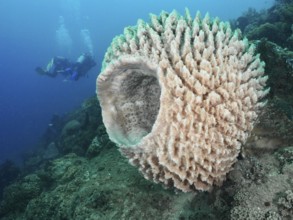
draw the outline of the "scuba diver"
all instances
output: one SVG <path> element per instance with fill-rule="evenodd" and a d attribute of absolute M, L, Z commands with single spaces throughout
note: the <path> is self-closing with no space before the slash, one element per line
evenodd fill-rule
<path fill-rule="evenodd" d="M 86 75 L 86 74 L 90 69 L 96 65 L 96 63 L 93 58 L 90 54 L 84 53 L 78 58 L 76 62 L 71 62 L 67 59 L 63 57 L 59 57 L 59 56 L 52 58 L 45 69 L 40 67 L 38 67 L 34 70 L 41 75 L 47 75 L 51 77 L 55 77 L 59 74 L 63 75 L 65 78 L 65 80 L 70 79 L 68 80 L 76 81 L 81 77 Z"/>

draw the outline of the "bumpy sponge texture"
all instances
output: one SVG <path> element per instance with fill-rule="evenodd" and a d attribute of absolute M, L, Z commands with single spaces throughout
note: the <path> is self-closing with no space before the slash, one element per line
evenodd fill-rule
<path fill-rule="evenodd" d="M 207 14 L 202 20 L 199 13 L 192 19 L 187 9 L 184 17 L 173 11 L 172 13 L 162 12 L 159 16 L 150 15 L 151 23 L 139 20 L 136 26 L 125 28 L 124 34 L 115 38 L 105 55 L 102 71 L 97 80 L 97 92 L 102 110 L 103 120 L 110 138 L 119 146 L 122 153 L 129 158 L 131 164 L 137 166 L 146 178 L 169 186 L 173 186 L 185 192 L 195 190 L 209 190 L 215 185 L 221 185 L 230 170 L 237 159 L 241 146 L 246 140 L 253 128 L 260 110 L 265 104 L 263 97 L 269 92 L 265 87 L 267 78 L 264 74 L 264 63 L 259 59 L 259 55 L 254 55 L 254 46 L 249 44 L 246 38 L 242 40 L 239 31 L 233 32 L 228 23 L 221 22 L 217 19 L 211 19 Z"/>

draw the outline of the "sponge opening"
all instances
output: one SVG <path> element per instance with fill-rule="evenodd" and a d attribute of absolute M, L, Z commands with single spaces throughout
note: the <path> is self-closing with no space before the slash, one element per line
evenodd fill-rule
<path fill-rule="evenodd" d="M 103 94 L 112 94 L 111 97 L 102 97 L 109 100 L 103 101 L 104 107 L 102 104 L 104 122 L 111 140 L 125 147 L 129 147 L 137 145 L 142 139 L 144 137 L 150 133 L 155 122 L 160 108 L 160 102 L 161 88 L 157 76 L 156 69 L 152 68 L 144 62 L 138 63 L 124 63 L 111 69 L 111 76 L 107 88 L 101 89 L 109 91 L 102 91 Z"/>

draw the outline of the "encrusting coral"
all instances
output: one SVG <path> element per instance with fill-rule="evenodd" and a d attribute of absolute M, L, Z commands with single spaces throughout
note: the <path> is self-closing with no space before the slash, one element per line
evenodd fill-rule
<path fill-rule="evenodd" d="M 240 31 L 233 32 L 228 23 L 220 22 L 218 18 L 211 20 L 208 14 L 201 20 L 199 12 L 193 20 L 186 9 L 186 16 L 181 16 L 175 11 L 171 13 L 163 12 L 158 16 L 150 15 L 151 23 L 139 20 L 137 26 L 125 28 L 124 34 L 115 38 L 105 55 L 102 71 L 97 80 L 97 93 L 102 109 L 103 120 L 110 138 L 119 146 L 122 153 L 129 158 L 131 164 L 138 166 L 145 178 L 162 183 L 167 186 L 173 186 L 183 191 L 204 190 L 209 190 L 215 185 L 221 185 L 230 170 L 237 159 L 241 146 L 246 140 L 254 126 L 259 112 L 265 103 L 263 99 L 270 89 L 264 89 L 267 79 L 264 75 L 264 64 L 254 52 L 254 46 L 249 44 L 247 39 L 242 40 Z"/>

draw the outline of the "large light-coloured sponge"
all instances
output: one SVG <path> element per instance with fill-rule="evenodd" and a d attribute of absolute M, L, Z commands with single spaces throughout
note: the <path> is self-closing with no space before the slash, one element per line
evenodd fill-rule
<path fill-rule="evenodd" d="M 248 44 L 247 39 L 241 39 L 239 31 L 233 32 L 228 23 L 220 22 L 218 18 L 213 20 L 207 15 L 201 20 L 199 12 L 193 20 L 186 9 L 186 16 L 181 16 L 175 11 L 169 14 L 163 11 L 159 16 L 150 15 L 151 23 L 139 20 L 137 26 L 125 28 L 124 33 L 114 39 L 105 56 L 102 70 L 97 80 L 97 92 L 102 110 L 103 120 L 110 138 L 119 146 L 121 151 L 142 173 L 147 179 L 162 183 L 168 186 L 173 186 L 183 191 L 202 190 L 209 190 L 215 185 L 221 185 L 230 170 L 237 159 L 241 146 L 246 140 L 255 124 L 259 110 L 264 106 L 263 97 L 268 93 L 268 89 L 264 89 L 267 78 L 264 74 L 264 63 L 260 61 L 259 56 L 254 54 L 254 46 Z"/>

